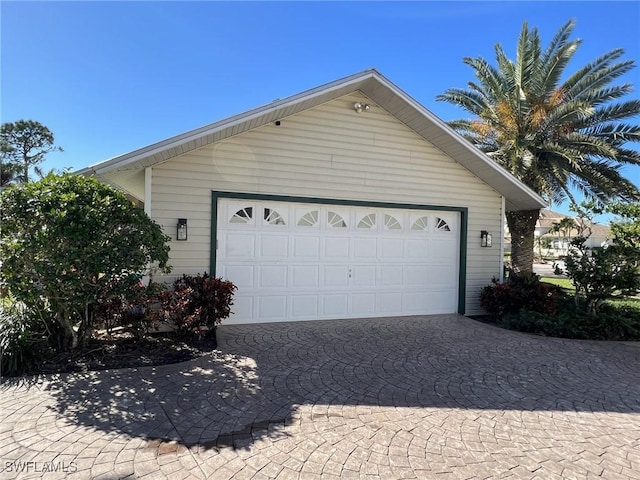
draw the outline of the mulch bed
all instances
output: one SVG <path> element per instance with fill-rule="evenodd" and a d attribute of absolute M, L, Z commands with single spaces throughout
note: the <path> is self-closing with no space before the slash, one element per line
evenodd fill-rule
<path fill-rule="evenodd" d="M 164 333 L 151 335 L 137 343 L 131 334 L 124 332 L 110 335 L 104 335 L 92 339 L 87 347 L 76 351 L 49 355 L 43 363 L 38 366 L 36 371 L 29 373 L 52 373 L 86 371 L 161 365 L 177 363 L 197 358 L 213 351 L 217 346 L 215 334 L 188 339 L 181 338 L 172 333 Z"/>

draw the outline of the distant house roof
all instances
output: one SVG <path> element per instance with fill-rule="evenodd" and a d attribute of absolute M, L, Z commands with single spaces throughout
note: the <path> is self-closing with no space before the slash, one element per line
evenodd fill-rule
<path fill-rule="evenodd" d="M 558 222 L 564 218 L 572 218 L 577 222 L 581 221 L 579 219 L 546 209 L 542 209 L 540 217 L 538 221 L 537 227 L 548 229 L 552 227 L 554 223 Z M 607 238 L 610 234 L 610 230 L 609 226 L 593 222 L 587 222 L 587 226 L 591 229 L 591 236 Z M 569 232 L 569 236 L 576 236 L 580 233 L 577 228 Z"/>
<path fill-rule="evenodd" d="M 301 112 L 356 91 L 361 92 L 420 136 L 441 150 L 505 197 L 507 210 L 529 210 L 544 207 L 545 203 L 542 198 L 470 143 L 427 109 L 374 69 L 370 69 L 301 93 L 254 109 L 113 158 L 84 169 L 77 173 L 87 175 L 99 175 L 110 172 L 138 170 L 164 162 L 195 149 L 214 143 Z"/>

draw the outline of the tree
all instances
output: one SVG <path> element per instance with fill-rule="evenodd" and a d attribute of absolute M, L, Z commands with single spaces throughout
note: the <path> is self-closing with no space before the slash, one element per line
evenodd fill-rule
<path fill-rule="evenodd" d="M 628 123 L 628 119 L 640 113 L 640 100 L 620 100 L 632 91 L 631 84 L 612 85 L 613 82 L 635 66 L 632 60 L 619 60 L 625 52 L 621 49 L 611 50 L 564 79 L 566 67 L 581 44 L 581 40 L 569 40 L 575 24 L 569 20 L 556 34 L 544 51 L 537 29 L 531 29 L 524 23 L 517 46 L 516 61 L 510 60 L 500 45 L 495 46 L 497 68 L 482 58 L 464 58 L 464 62 L 473 69 L 477 82 L 468 82 L 468 90 L 451 88 L 436 99 L 460 106 L 472 114 L 475 118 L 450 122 L 451 126 L 551 204 L 559 203 L 567 198 L 573 200 L 572 189 L 576 189 L 588 198 L 604 202 L 614 199 L 633 201 L 640 198 L 639 190 L 619 173 L 619 167 L 624 164 L 640 165 L 640 153 L 627 147 L 627 142 L 640 141 L 640 126 Z M 512 240 L 512 263 L 515 273 L 532 271 L 534 232 L 540 210 L 506 212 L 506 217 Z"/>
<path fill-rule="evenodd" d="M 616 243 L 623 246 L 640 249 L 640 203 L 625 204 L 623 203 L 615 203 L 607 207 L 608 212 L 612 213 L 619 216 L 618 220 L 611 222 L 611 231 Z"/>
<path fill-rule="evenodd" d="M 576 304 L 580 304 L 580 296 L 585 295 L 585 311 L 592 316 L 598 314 L 602 303 L 611 297 L 635 295 L 640 289 L 640 203 L 631 204 L 615 203 L 608 207 L 606 211 L 619 215 L 621 219 L 611 223 L 613 244 L 605 247 L 591 248 L 586 246 L 589 234 L 574 238 L 570 244 L 569 252 L 564 258 L 568 277 L 572 280 L 576 289 Z M 578 210 L 592 223 L 593 214 L 602 213 L 602 209 L 591 204 L 583 204 Z"/>
<path fill-rule="evenodd" d="M 572 230 L 576 229 L 576 225 L 575 220 L 569 217 L 565 217 L 560 220 L 552 224 L 548 232 L 549 234 L 557 233 L 562 234 L 563 241 L 562 244 L 564 249 L 564 245 L 568 244 L 568 239 L 571 235 Z"/>
<path fill-rule="evenodd" d="M 0 162 L 0 187 L 4 187 L 10 185 L 15 182 L 16 178 L 16 167 L 12 162 L 8 162 L 3 159 Z"/>
<path fill-rule="evenodd" d="M 155 261 L 160 269 L 168 271 L 168 237 L 163 234 L 160 227 L 120 192 L 94 179 L 70 174 L 57 175 L 51 174 L 41 180 L 8 188 L 0 194 L 0 249 L 2 285 L 18 300 L 33 310 L 49 312 L 61 333 L 61 344 L 64 349 L 71 349 L 86 343 L 93 331 L 94 312 L 100 301 L 112 295 L 126 292 L 139 282 L 142 276 Z"/>
<path fill-rule="evenodd" d="M 42 176 L 40 165 L 48 153 L 55 151 L 63 151 L 60 147 L 54 145 L 54 135 L 47 127 L 35 121 L 27 120 L 20 120 L 15 122 L 2 124 L 0 128 L 0 153 L 2 157 L 2 171 L 7 173 L 3 177 L 3 186 L 16 180 L 22 183 L 27 183 L 30 178 L 30 171 L 32 168 L 37 175 Z M 6 178 L 8 172 L 14 173 Z"/>
<path fill-rule="evenodd" d="M 538 250 L 538 257 L 542 260 L 544 256 L 543 253 L 543 249 L 548 251 L 552 243 L 551 239 L 545 236 L 539 235 L 534 236 L 534 244 Z"/>

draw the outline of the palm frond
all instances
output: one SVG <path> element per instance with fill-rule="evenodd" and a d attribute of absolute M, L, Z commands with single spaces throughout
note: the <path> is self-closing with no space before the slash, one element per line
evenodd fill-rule
<path fill-rule="evenodd" d="M 579 101 L 585 102 L 597 107 L 608 102 L 614 101 L 627 95 L 633 91 L 632 85 L 627 83 L 622 85 L 607 87 L 596 88 L 583 92 L 583 94 L 578 97 Z"/>
<path fill-rule="evenodd" d="M 477 93 L 459 89 L 449 89 L 443 94 L 437 96 L 435 100 L 454 104 L 463 108 L 474 115 L 481 116 L 486 107 L 486 99 Z"/>
<path fill-rule="evenodd" d="M 538 89 L 540 96 L 545 92 L 550 92 L 557 86 L 568 63 L 581 43 L 581 40 L 569 41 L 570 36 L 575 26 L 575 20 L 570 20 L 558 30 L 545 51 L 541 56 L 539 62 L 540 70 L 538 77 L 539 82 Z"/>
<path fill-rule="evenodd" d="M 471 59 L 469 58 L 464 61 L 473 68 L 476 77 L 480 83 L 484 86 L 484 90 L 488 98 L 494 101 L 499 101 L 505 95 L 504 81 L 501 77 L 500 72 L 495 67 L 491 66 L 488 62 L 481 58 Z"/>
<path fill-rule="evenodd" d="M 603 63 L 599 68 L 587 69 L 588 71 L 579 77 L 574 79 L 575 75 L 573 76 L 563 84 L 563 89 L 566 91 L 569 98 L 577 99 L 581 99 L 583 95 L 588 94 L 592 91 L 605 86 L 630 71 L 634 66 L 634 60 L 629 60 L 612 65 L 608 62 Z"/>
<path fill-rule="evenodd" d="M 640 114 L 640 100 L 634 100 L 636 99 L 598 107 L 589 118 L 585 118 L 583 122 L 577 125 L 577 128 L 585 128 L 589 126 L 595 126 L 601 123 L 625 119 L 636 116 Z"/>

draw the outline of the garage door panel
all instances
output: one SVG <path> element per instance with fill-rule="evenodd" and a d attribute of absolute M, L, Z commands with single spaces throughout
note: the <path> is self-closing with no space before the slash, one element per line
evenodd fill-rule
<path fill-rule="evenodd" d="M 349 255 L 349 237 L 326 237 L 324 243 L 324 248 L 323 253 L 325 258 L 330 259 L 348 259 Z"/>
<path fill-rule="evenodd" d="M 426 261 L 429 257 L 429 241 L 425 238 L 420 239 L 413 239 L 405 240 L 405 258 L 415 261 L 418 260 Z"/>
<path fill-rule="evenodd" d="M 217 226 L 218 247 L 216 265 L 216 273 L 230 280 L 238 287 L 235 297 L 234 314 L 227 323 L 363 317 L 441 313 L 451 313 L 457 311 L 458 291 L 460 213 L 386 208 L 360 208 L 340 206 L 253 200 L 249 202 L 220 199 Z"/>
<path fill-rule="evenodd" d="M 403 304 L 402 308 L 403 312 L 412 313 L 430 312 L 428 298 L 426 291 L 421 291 L 417 292 L 407 292 L 403 294 Z"/>
<path fill-rule="evenodd" d="M 376 271 L 377 269 L 375 265 L 355 265 L 351 268 L 352 284 L 355 287 L 370 287 L 376 285 Z"/>
<path fill-rule="evenodd" d="M 402 312 L 402 294 L 401 290 L 396 292 L 384 292 L 378 295 L 377 300 L 377 311 L 387 314 L 397 314 Z"/>
<path fill-rule="evenodd" d="M 445 287 L 455 287 L 457 280 L 457 273 L 448 265 L 436 265 L 429 268 L 430 283 L 436 288 L 440 286 Z"/>
<path fill-rule="evenodd" d="M 455 308 L 455 304 L 452 300 L 449 293 L 450 292 L 445 289 L 441 290 L 437 290 L 428 292 L 425 292 L 425 296 L 428 300 L 430 311 L 433 311 L 434 314 L 445 313 L 450 313 L 452 308 Z"/>
<path fill-rule="evenodd" d="M 279 259 L 286 260 L 288 257 L 288 245 L 289 237 L 286 235 L 264 235 L 260 237 L 260 257 L 267 259 Z"/>
<path fill-rule="evenodd" d="M 251 258 L 255 256 L 255 245 L 256 237 L 252 234 L 243 234 L 233 233 L 227 235 L 225 241 L 225 253 L 227 257 L 232 257 Z"/>
<path fill-rule="evenodd" d="M 318 303 L 319 303 L 318 295 L 310 294 L 308 295 L 295 295 L 291 297 L 292 305 L 292 312 L 293 318 L 317 318 L 319 315 Z"/>
<path fill-rule="evenodd" d="M 374 314 L 376 310 L 376 293 L 355 293 L 351 295 L 351 311 L 352 315 L 357 316 L 366 316 Z"/>
<path fill-rule="evenodd" d="M 450 262 L 450 259 L 455 257 L 457 250 L 457 243 L 451 238 L 447 235 L 446 238 L 437 238 L 433 239 L 430 243 L 430 258 L 435 261 L 444 262 Z"/>
<path fill-rule="evenodd" d="M 254 304 L 254 297 L 252 296 L 234 295 L 234 303 L 232 306 L 232 311 L 235 313 L 229 318 L 239 318 L 244 321 L 248 321 L 254 318 L 254 314 L 253 310 Z"/>
<path fill-rule="evenodd" d="M 257 287 L 261 289 L 283 288 L 287 288 L 288 267 L 285 263 L 284 265 L 263 265 L 259 267 L 259 276 L 258 274 L 259 282 Z"/>
<path fill-rule="evenodd" d="M 271 320 L 285 320 L 287 317 L 287 295 L 260 295 L 258 299 L 257 317 L 260 319 Z"/>
<path fill-rule="evenodd" d="M 380 267 L 380 276 L 381 284 L 385 286 L 401 287 L 404 282 L 404 269 L 403 265 L 384 265 Z"/>
<path fill-rule="evenodd" d="M 310 258 L 319 259 L 320 257 L 320 238 L 317 236 L 298 236 L 293 238 L 294 245 L 293 254 L 294 259 Z"/>
<path fill-rule="evenodd" d="M 323 311 L 322 313 L 325 318 L 334 317 L 334 318 L 347 317 L 348 315 L 348 294 L 325 294 L 323 297 Z"/>
<path fill-rule="evenodd" d="M 377 240 L 374 236 L 373 238 L 351 238 L 352 245 L 353 257 L 356 259 L 372 259 L 377 258 Z"/>
<path fill-rule="evenodd" d="M 294 265 L 292 268 L 292 288 L 311 287 L 320 287 L 320 279 L 319 277 L 320 269 L 319 265 Z"/>
<path fill-rule="evenodd" d="M 430 266 L 424 265 L 408 265 L 405 269 L 405 285 L 413 287 L 417 287 L 418 286 L 426 288 L 428 287 L 430 278 Z"/>
<path fill-rule="evenodd" d="M 251 289 L 255 287 L 254 274 L 255 267 L 252 265 L 226 265 L 221 273 L 222 276 L 235 284 L 240 289 Z"/>
<path fill-rule="evenodd" d="M 379 240 L 380 248 L 379 257 L 381 261 L 394 261 L 403 258 L 404 242 L 403 238 L 383 238 Z"/>
<path fill-rule="evenodd" d="M 349 283 L 349 267 L 345 265 L 324 265 L 324 270 L 323 287 L 347 287 Z"/>

